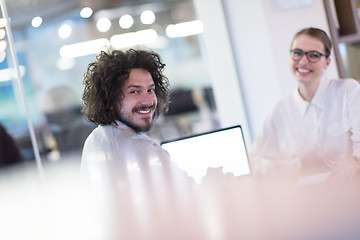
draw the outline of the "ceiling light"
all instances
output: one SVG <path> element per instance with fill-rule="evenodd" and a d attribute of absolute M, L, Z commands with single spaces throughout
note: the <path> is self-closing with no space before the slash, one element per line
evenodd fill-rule
<path fill-rule="evenodd" d="M 104 18 L 100 18 L 97 22 L 96 26 L 97 26 L 98 31 L 102 32 L 106 32 L 110 29 L 111 25 L 111 21 L 107 18 L 103 17 Z"/>
<path fill-rule="evenodd" d="M 150 11 L 151 10 L 146 10 L 141 13 L 140 19 L 143 24 L 150 24 L 154 23 L 155 19 L 155 15 L 154 12 Z"/>
<path fill-rule="evenodd" d="M 138 45 L 142 45 L 149 44 L 155 42 L 158 36 L 156 31 L 152 29 L 146 29 L 148 30 L 144 30 L 136 32 L 127 33 L 125 34 L 115 35 L 110 38 L 110 42 L 112 47 L 119 49 L 125 48 Z"/>
<path fill-rule="evenodd" d="M 83 56 L 100 53 L 100 51 L 107 49 L 110 45 L 109 40 L 105 38 L 101 38 L 95 40 L 87 41 L 69 45 L 64 45 L 61 47 L 59 52 L 61 57 L 66 58 L 73 58 Z"/>
<path fill-rule="evenodd" d="M 5 69 L 1 69 L 0 72 L 0 82 L 4 82 L 9 81 L 17 76 L 16 72 L 14 68 L 7 68 Z M 25 74 L 25 67 L 23 66 L 19 66 L 19 69 L 21 77 L 23 77 Z"/>
<path fill-rule="evenodd" d="M 80 16 L 83 18 L 88 18 L 93 14 L 93 10 L 89 7 L 84 7 L 80 12 Z"/>
<path fill-rule="evenodd" d="M 5 29 L 1 28 L 0 31 L 0 39 L 3 39 L 5 37 L 6 33 Z"/>
<path fill-rule="evenodd" d="M 0 51 L 0 63 L 4 61 L 6 57 L 6 52 L 4 51 Z"/>
<path fill-rule="evenodd" d="M 32 26 L 35 28 L 39 27 L 42 23 L 42 18 L 38 16 L 36 17 L 34 17 L 31 22 Z"/>
<path fill-rule="evenodd" d="M 62 24 L 59 29 L 58 32 L 59 37 L 63 39 L 66 39 L 70 36 L 72 31 L 72 27 L 68 24 Z"/>
<path fill-rule="evenodd" d="M 134 21 L 132 17 L 130 15 L 126 14 L 127 15 L 123 15 L 119 20 L 119 24 L 121 28 L 126 29 L 130 28 L 133 25 Z"/>
<path fill-rule="evenodd" d="M 0 40 L 0 51 L 4 51 L 5 50 L 7 46 L 7 42 L 4 40 Z"/>
<path fill-rule="evenodd" d="M 1 28 L 5 28 L 6 26 L 6 19 L 4 18 L 0 18 L 0 26 Z"/>
<path fill-rule="evenodd" d="M 155 40 L 156 42 L 157 36 L 158 36 L 156 31 L 152 29 L 148 29 L 148 30 L 137 31 L 135 37 L 136 35 L 136 41 L 138 45 L 142 45 L 154 42 Z"/>
<path fill-rule="evenodd" d="M 183 37 L 188 36 L 199 34 L 203 32 L 203 25 L 201 21 L 200 20 L 197 20 L 193 21 L 176 24 L 172 24 L 167 26 L 169 27 L 166 28 L 166 33 L 169 38 Z"/>

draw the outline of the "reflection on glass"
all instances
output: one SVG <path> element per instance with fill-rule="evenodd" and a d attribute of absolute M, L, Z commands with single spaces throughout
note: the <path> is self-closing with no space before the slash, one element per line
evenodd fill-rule
<path fill-rule="evenodd" d="M 38 28 L 31 27 L 33 16 L 19 19 L 19 14 L 26 13 L 28 7 L 9 2 L 9 14 L 12 19 L 15 46 L 22 71 L 25 90 L 41 153 L 46 162 L 59 153 L 60 159 L 75 158 L 79 160 L 84 138 L 74 138 L 70 136 L 83 136 L 95 127 L 84 121 L 80 112 L 83 88 L 82 81 L 87 65 L 94 60 L 97 53 L 108 48 L 149 48 L 159 52 L 166 64 L 165 75 L 169 78 L 174 94 L 172 102 L 183 103 L 176 92 L 185 91 L 201 97 L 196 102 L 197 107 L 187 111 L 179 111 L 178 105 L 172 107 L 173 112 L 161 118 L 149 135 L 159 141 L 214 129 L 218 127 L 215 105 L 213 99 L 210 80 L 206 65 L 206 59 L 202 56 L 201 47 L 202 24 L 197 20 L 191 1 L 157 2 L 153 4 L 125 6 L 116 2 L 106 7 L 93 7 L 90 2 L 86 7 L 71 7 L 54 15 L 45 10 L 38 14 Z M 31 153 L 31 145 L 27 141 L 28 135 L 25 117 L 16 88 L 11 81 L 3 80 L 0 84 L 0 104 L 1 108 L 0 119 L 22 147 L 29 159 L 34 157 Z M 2 77 L 11 75 L 7 50 L 0 55 L 4 60 L 0 64 L 0 70 L 4 70 Z M 168 37 L 166 27 L 173 24 L 176 38 Z M 107 19 L 103 28 L 97 29 L 99 19 Z M 58 89 L 67 89 L 72 92 L 70 105 L 68 95 Z M 120 27 L 118 21 L 126 16 L 125 26 Z M 178 31 L 191 30 L 191 33 L 182 33 Z M 146 25 L 140 22 L 141 17 Z"/>

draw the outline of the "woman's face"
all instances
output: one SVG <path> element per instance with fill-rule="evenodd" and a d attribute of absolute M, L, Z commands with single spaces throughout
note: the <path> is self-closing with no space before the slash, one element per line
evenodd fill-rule
<path fill-rule="evenodd" d="M 330 63 L 331 59 L 324 56 L 320 57 L 319 61 L 315 62 L 310 62 L 305 54 L 303 57 L 298 60 L 293 60 L 290 56 L 290 64 L 291 70 L 293 74 L 300 84 L 310 85 L 319 82 L 322 76 L 324 70 Z M 293 41 L 292 49 L 297 49 L 301 50 L 305 52 L 312 51 L 316 51 L 322 54 L 325 54 L 324 44 L 316 38 L 306 35 L 300 35 Z"/>

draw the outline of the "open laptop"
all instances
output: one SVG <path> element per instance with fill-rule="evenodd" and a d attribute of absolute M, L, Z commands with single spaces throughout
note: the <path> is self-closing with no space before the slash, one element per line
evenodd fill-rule
<path fill-rule="evenodd" d="M 162 142 L 161 145 L 164 149 L 168 151 L 171 156 L 172 161 L 176 161 L 180 168 L 187 172 L 190 177 L 193 177 L 196 183 L 201 183 L 201 179 L 205 176 L 208 168 L 215 168 L 222 167 L 223 174 L 231 173 L 235 176 L 250 175 L 250 166 L 247 154 L 243 133 L 240 125 L 234 126 L 204 133 Z"/>

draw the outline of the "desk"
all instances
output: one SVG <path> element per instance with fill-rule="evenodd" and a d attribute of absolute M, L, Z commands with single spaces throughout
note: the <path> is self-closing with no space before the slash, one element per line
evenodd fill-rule
<path fill-rule="evenodd" d="M 230 174 L 223 175 L 220 169 L 209 169 L 207 175 L 200 184 L 190 183 L 189 179 L 176 177 L 168 172 L 161 176 L 161 169 L 151 173 L 127 173 L 131 180 L 119 181 L 110 192 L 104 192 L 97 194 L 102 206 L 107 206 L 107 210 L 103 212 L 110 214 L 111 231 L 115 236 L 127 239 L 190 239 L 217 240 L 240 239 L 263 240 L 283 239 L 290 240 L 311 239 L 324 240 L 360 239 L 360 231 L 358 227 L 360 220 L 360 208 L 358 207 L 360 200 L 359 182 L 351 182 L 336 185 L 324 183 L 308 185 L 299 187 L 293 177 L 273 178 L 260 178 L 249 176 L 234 177 Z M 108 196 L 105 202 L 103 196 Z M 102 217 L 110 217 L 106 214 Z"/>
<path fill-rule="evenodd" d="M 257 178 L 252 177 L 235 182 L 229 178 L 225 179 L 210 179 L 206 181 L 201 193 L 207 201 L 211 202 L 210 206 L 204 209 L 216 222 L 216 226 L 222 226 L 218 239 L 259 239 L 264 240 L 277 239 L 312 239 L 323 240 L 360 239 L 360 232 L 359 228 L 360 212 L 359 204 L 360 200 L 359 181 L 331 184 L 324 182 L 320 184 L 311 184 L 299 187 L 293 179 L 285 177 L 281 179 Z"/>

